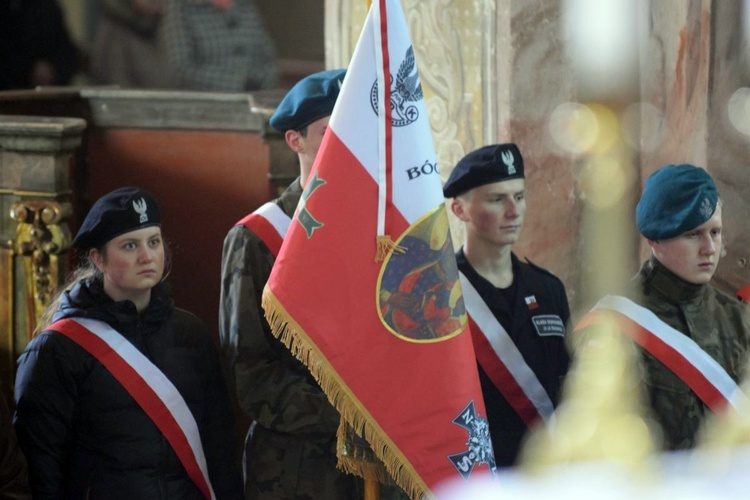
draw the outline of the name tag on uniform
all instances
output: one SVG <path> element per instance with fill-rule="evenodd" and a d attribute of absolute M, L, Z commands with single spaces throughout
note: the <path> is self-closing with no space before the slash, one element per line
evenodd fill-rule
<path fill-rule="evenodd" d="M 532 322 L 539 336 L 564 336 L 565 330 L 565 325 L 561 318 L 557 315 L 539 315 L 531 317 Z"/>

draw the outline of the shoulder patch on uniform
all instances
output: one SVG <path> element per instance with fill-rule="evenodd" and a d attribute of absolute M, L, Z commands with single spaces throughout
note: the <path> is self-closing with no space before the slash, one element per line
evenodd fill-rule
<path fill-rule="evenodd" d="M 538 335 L 543 337 L 552 336 L 558 336 L 563 337 L 565 333 L 565 325 L 561 318 L 558 315 L 550 314 L 548 315 L 541 315 L 533 316 L 531 319 Z"/>

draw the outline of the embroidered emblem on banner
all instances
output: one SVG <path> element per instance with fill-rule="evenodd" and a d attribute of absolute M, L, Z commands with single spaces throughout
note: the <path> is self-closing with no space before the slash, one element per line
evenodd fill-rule
<path fill-rule="evenodd" d="M 464 428 L 470 433 L 466 443 L 468 449 L 461 453 L 449 455 L 448 458 L 464 480 L 468 480 L 474 468 L 481 464 L 487 464 L 493 475 L 496 471 L 496 465 L 487 420 L 476 413 L 474 402 L 472 400 L 452 422 Z"/>
<path fill-rule="evenodd" d="M 560 317 L 556 315 L 539 315 L 531 318 L 536 331 L 539 336 L 564 336 L 565 332 L 565 327 L 564 323 Z"/>
<path fill-rule="evenodd" d="M 392 252 L 383 262 L 378 282 L 379 315 L 385 327 L 394 334 L 406 340 L 419 341 L 431 341 L 446 340 L 460 333 L 468 322 L 465 305 L 461 289 L 445 207 L 441 204 L 410 227 L 396 243 L 407 251 L 403 253 Z"/>
<path fill-rule="evenodd" d="M 413 48 L 411 45 L 407 50 L 405 57 L 400 66 L 394 83 L 393 76 L 389 75 L 391 82 L 391 97 L 392 125 L 398 127 L 405 126 L 417 121 L 419 117 L 419 111 L 416 106 L 408 104 L 412 102 L 419 102 L 423 97 L 423 93 L 415 62 Z M 376 116 L 378 113 L 378 83 L 376 79 L 371 89 L 371 104 Z"/>
<path fill-rule="evenodd" d="M 323 180 L 318 178 L 317 172 L 315 172 L 309 181 L 300 199 L 296 218 L 299 223 L 304 229 L 308 238 L 312 237 L 314 231 L 324 226 L 324 224 L 315 219 L 315 218 L 308 210 L 306 206 L 306 201 L 318 188 L 327 183 Z"/>
<path fill-rule="evenodd" d="M 132 203 L 134 209 L 139 215 L 139 223 L 143 223 L 148 222 L 147 208 L 147 204 L 144 198 L 139 199 L 141 200 L 135 201 L 135 199 Z"/>

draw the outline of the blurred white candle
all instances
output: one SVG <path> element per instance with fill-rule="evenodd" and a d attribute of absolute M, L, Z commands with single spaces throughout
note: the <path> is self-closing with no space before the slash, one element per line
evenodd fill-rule
<path fill-rule="evenodd" d="M 576 71 L 581 97 L 591 100 L 605 100 L 621 98 L 635 93 L 638 87 L 639 55 L 643 37 L 648 5 L 647 0 L 564 0 L 562 6 L 564 38 L 569 59 Z"/>

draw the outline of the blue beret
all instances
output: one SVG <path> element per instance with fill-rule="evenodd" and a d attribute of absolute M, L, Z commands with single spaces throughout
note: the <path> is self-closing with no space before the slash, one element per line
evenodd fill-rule
<path fill-rule="evenodd" d="M 667 165 L 654 172 L 646 181 L 641 198 L 636 208 L 636 224 L 642 235 L 651 240 L 669 239 L 678 236 L 699 226 L 711 218 L 717 206 L 719 196 L 713 179 L 704 169 L 688 164 Z"/>
<path fill-rule="evenodd" d="M 91 248 L 97 248 L 119 235 L 135 230 L 160 224 L 161 216 L 158 204 L 154 197 L 146 191 L 137 187 L 124 187 L 115 190 L 103 196 L 96 201 L 84 220 L 73 242 L 73 246 L 81 250 L 87 250 Z"/>
<path fill-rule="evenodd" d="M 459 161 L 451 173 L 443 188 L 444 196 L 448 198 L 455 197 L 478 186 L 518 178 L 524 178 L 524 170 L 523 159 L 518 147 L 512 143 L 485 146 L 468 154 Z"/>
<path fill-rule="evenodd" d="M 320 72 L 310 75 L 301 80 L 292 87 L 279 104 L 269 121 L 270 125 L 278 131 L 283 132 L 290 130 L 299 130 L 317 120 L 331 115 L 345 74 L 345 69 L 338 69 Z"/>

